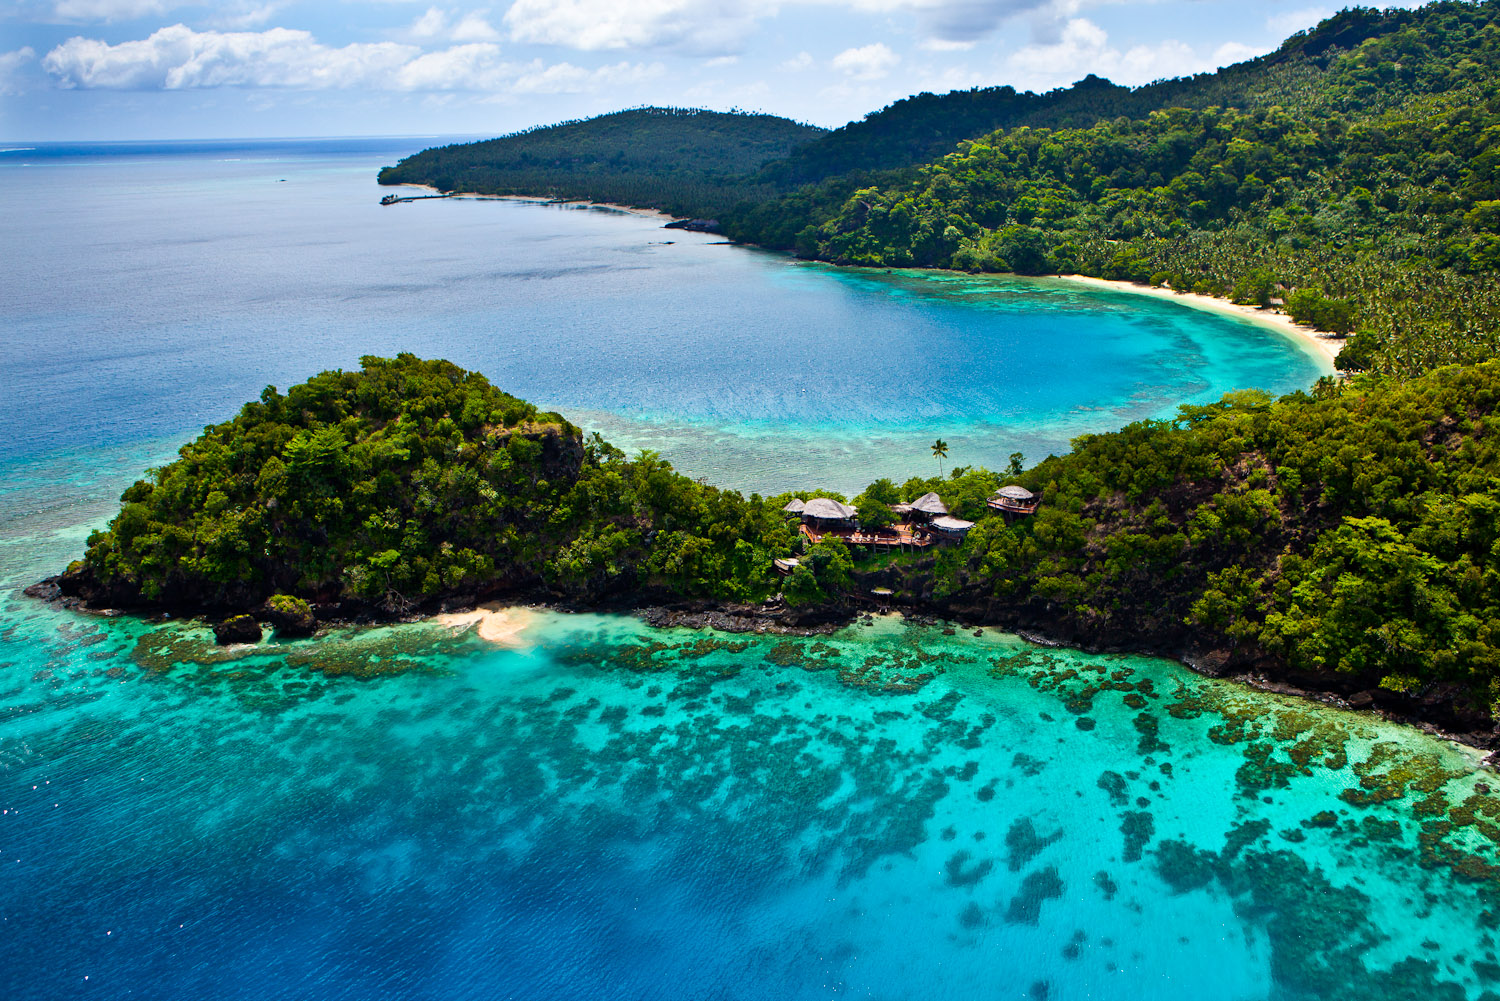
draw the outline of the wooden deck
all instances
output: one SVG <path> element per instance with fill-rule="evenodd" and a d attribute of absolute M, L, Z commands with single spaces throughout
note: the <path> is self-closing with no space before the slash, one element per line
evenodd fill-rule
<path fill-rule="evenodd" d="M 1018 515 L 1030 515 L 1035 513 L 1040 503 L 1040 498 L 1023 502 L 1001 497 L 1002 498 L 992 498 L 987 502 L 990 508 L 1007 514 Z"/>
<path fill-rule="evenodd" d="M 805 523 L 800 526 L 801 534 L 805 536 L 811 544 L 816 544 L 824 538 L 836 538 L 848 545 L 876 548 L 923 548 L 933 545 L 936 540 L 929 533 L 909 525 L 895 525 L 885 529 L 871 531 L 855 529 L 844 529 L 834 528 L 819 530 Z"/>

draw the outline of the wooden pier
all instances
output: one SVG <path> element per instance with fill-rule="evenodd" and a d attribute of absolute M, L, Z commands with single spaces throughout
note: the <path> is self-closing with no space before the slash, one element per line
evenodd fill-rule
<path fill-rule="evenodd" d="M 387 194 L 381 198 L 379 204 L 388 205 L 431 199 L 445 199 L 454 197 L 454 192 L 426 195 L 398 196 L 394 194 Z"/>

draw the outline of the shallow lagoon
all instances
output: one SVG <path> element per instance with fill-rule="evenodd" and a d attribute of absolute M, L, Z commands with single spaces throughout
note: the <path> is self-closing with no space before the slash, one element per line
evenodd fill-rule
<path fill-rule="evenodd" d="M 379 209 L 367 165 L 323 149 L 128 153 L 114 173 L 86 154 L 24 182 L 56 198 L 20 199 L 13 222 L 32 250 L 7 279 L 5 364 L 14 377 L 0 409 L 0 991 L 6 996 L 341 997 L 1166 998 L 1472 998 L 1500 989 L 1493 866 L 1500 811 L 1471 753 L 1404 728 L 1198 678 L 1174 663 L 1036 649 L 1000 633 L 945 632 L 882 620 L 824 639 L 791 640 L 650 629 L 630 619 L 539 614 L 516 651 L 424 624 L 223 653 L 199 626 L 74 617 L 24 600 L 15 590 L 74 557 L 129 480 L 269 381 L 282 385 L 367 351 L 443 353 L 634 445 L 658 446 L 689 472 L 768 490 L 779 479 L 857 487 L 873 474 L 926 471 L 925 443 L 943 433 L 959 462 L 990 461 L 1247 385 L 1293 389 L 1320 369 L 1279 335 L 1165 304 L 1045 283 L 841 272 L 662 232 L 639 218 L 477 202 Z M 902 365 L 841 382 L 827 352 L 775 353 L 788 334 L 858 352 L 865 336 L 899 347 Z M 682 332 L 713 330 L 725 313 L 747 321 L 716 360 L 685 349 Z M 597 350 L 573 350 L 601 329 L 614 338 Z"/>
<path fill-rule="evenodd" d="M 1247 691 L 1158 660 L 1038 649 L 995 631 L 953 634 L 878 619 L 827 638 L 791 639 L 652 629 L 629 619 L 539 613 L 516 651 L 489 647 L 469 632 L 408 625 L 224 653 L 201 627 L 89 621 L 13 604 L 8 610 L 0 804 L 7 997 L 55 997 L 87 987 L 108 996 L 414 996 L 1068 998 L 1479 998 L 1498 976 L 1492 872 L 1500 797 L 1477 793 L 1473 753 L 1365 717 Z"/>

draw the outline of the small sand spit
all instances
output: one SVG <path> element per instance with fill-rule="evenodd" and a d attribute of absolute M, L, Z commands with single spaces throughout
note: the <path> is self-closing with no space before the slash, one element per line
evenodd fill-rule
<path fill-rule="evenodd" d="M 499 646 L 515 649 L 527 648 L 532 644 L 520 635 L 532 624 L 536 617 L 535 611 L 529 608 L 506 606 L 493 603 L 484 605 L 469 611 L 442 614 L 434 617 L 433 621 L 438 625 L 458 631 L 474 628 L 481 639 Z"/>

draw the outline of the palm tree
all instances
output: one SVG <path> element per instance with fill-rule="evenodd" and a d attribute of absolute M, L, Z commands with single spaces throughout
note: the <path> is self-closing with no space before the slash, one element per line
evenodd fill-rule
<path fill-rule="evenodd" d="M 931 447 L 932 453 L 939 463 L 940 475 L 940 479 L 942 476 L 942 461 L 948 453 L 949 445 L 940 438 L 935 441 Z"/>

